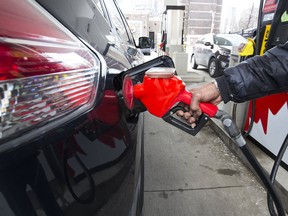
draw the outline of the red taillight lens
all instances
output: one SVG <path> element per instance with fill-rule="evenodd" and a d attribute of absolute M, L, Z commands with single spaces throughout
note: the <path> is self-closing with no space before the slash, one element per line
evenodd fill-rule
<path fill-rule="evenodd" d="M 134 101 L 133 86 L 132 80 L 129 75 L 127 75 L 124 77 L 123 84 L 122 92 L 123 94 L 123 98 L 125 103 L 128 108 L 128 109 L 132 110 L 134 105 Z"/>
<path fill-rule="evenodd" d="M 60 44 L 48 44 L 44 42 L 36 43 L 30 40 L 18 40 L 3 38 L 1 43 L 0 41 L 0 80 L 7 80 L 19 78 L 24 78 L 59 73 L 67 71 L 83 70 L 91 68 L 95 65 L 94 59 L 86 48 L 74 46 L 63 46 Z M 48 47 L 53 46 L 55 47 Z"/>
<path fill-rule="evenodd" d="M 0 142 L 7 138 L 17 136 L 22 133 L 48 123 L 58 118 L 72 113 L 77 110 L 82 109 L 84 111 L 91 107 L 95 100 L 97 83 L 100 66 L 100 60 L 85 46 L 37 5 L 31 1 L 6 0 L 0 2 L 0 112 L 1 116 L 0 131 Z"/>

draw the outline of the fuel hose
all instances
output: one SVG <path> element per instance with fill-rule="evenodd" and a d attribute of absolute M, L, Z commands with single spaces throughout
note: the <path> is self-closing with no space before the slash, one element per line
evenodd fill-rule
<path fill-rule="evenodd" d="M 252 166 L 262 182 L 267 189 L 268 192 L 273 200 L 276 207 L 277 208 L 278 216 L 286 216 L 282 202 L 272 183 L 269 178 L 265 173 L 262 167 L 257 160 L 254 155 L 248 147 L 249 146 L 245 145 L 239 148 L 241 149 L 241 150 L 251 165 Z M 276 212 L 275 215 L 277 215 Z"/>
<path fill-rule="evenodd" d="M 272 170 L 271 169 L 270 179 L 272 183 L 273 185 L 274 183 L 276 178 L 277 172 L 282 160 L 284 154 L 287 148 L 288 144 L 288 133 L 276 157 Z M 271 196 L 269 192 L 267 195 L 267 199 L 268 207 L 269 211 L 272 216 L 277 216 L 277 214 L 274 207 L 273 202 L 272 196 Z"/>
<path fill-rule="evenodd" d="M 235 122 L 236 121 L 233 121 L 232 117 L 225 112 L 219 109 L 215 116 L 215 118 L 220 119 L 223 125 L 225 130 L 238 146 L 241 150 L 248 161 L 255 171 L 266 188 L 272 199 L 273 200 L 276 207 L 277 208 L 278 216 L 285 216 L 285 213 L 282 202 L 276 190 L 268 176 L 265 172 L 264 170 L 249 148 L 246 143 L 246 141 L 240 132 Z"/>
<path fill-rule="evenodd" d="M 249 126 L 247 130 L 244 134 L 243 136 L 246 137 L 248 137 L 250 134 L 252 130 L 254 123 L 255 116 L 256 104 L 256 100 L 252 100 L 251 103 L 252 110 L 251 111 L 251 118 Z"/>

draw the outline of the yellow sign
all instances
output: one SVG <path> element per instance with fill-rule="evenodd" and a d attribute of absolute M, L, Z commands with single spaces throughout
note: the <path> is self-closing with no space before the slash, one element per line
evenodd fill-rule
<path fill-rule="evenodd" d="M 270 31 L 271 27 L 271 25 L 266 25 L 265 32 L 263 38 L 262 44 L 260 52 L 260 56 L 261 56 L 265 53 L 266 49 L 266 47 Z"/>

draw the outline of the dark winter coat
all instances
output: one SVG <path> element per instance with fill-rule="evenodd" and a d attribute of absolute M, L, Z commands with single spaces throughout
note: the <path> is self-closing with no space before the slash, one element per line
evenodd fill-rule
<path fill-rule="evenodd" d="M 262 57 L 256 56 L 245 61 L 237 65 L 237 66 L 226 69 L 223 76 L 216 78 L 218 85 L 222 98 L 225 103 L 229 101 L 239 102 L 243 102 L 252 99 L 258 98 L 267 95 L 275 93 L 284 92 L 288 90 L 288 42 L 283 45 L 279 45 L 267 51 Z"/>

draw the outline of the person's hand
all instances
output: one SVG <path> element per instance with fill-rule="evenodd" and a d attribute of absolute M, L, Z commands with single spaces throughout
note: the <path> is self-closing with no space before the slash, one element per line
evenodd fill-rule
<path fill-rule="evenodd" d="M 178 110 L 177 115 L 183 118 L 193 127 L 195 127 L 195 123 L 199 117 L 202 113 L 200 106 L 199 106 L 201 102 L 207 102 L 216 105 L 220 103 L 222 99 L 219 90 L 214 83 L 209 83 L 203 85 L 198 88 L 192 89 L 190 91 L 193 95 L 190 105 L 191 106 L 184 105 L 184 107 L 187 111 L 188 112 L 179 111 Z"/>

